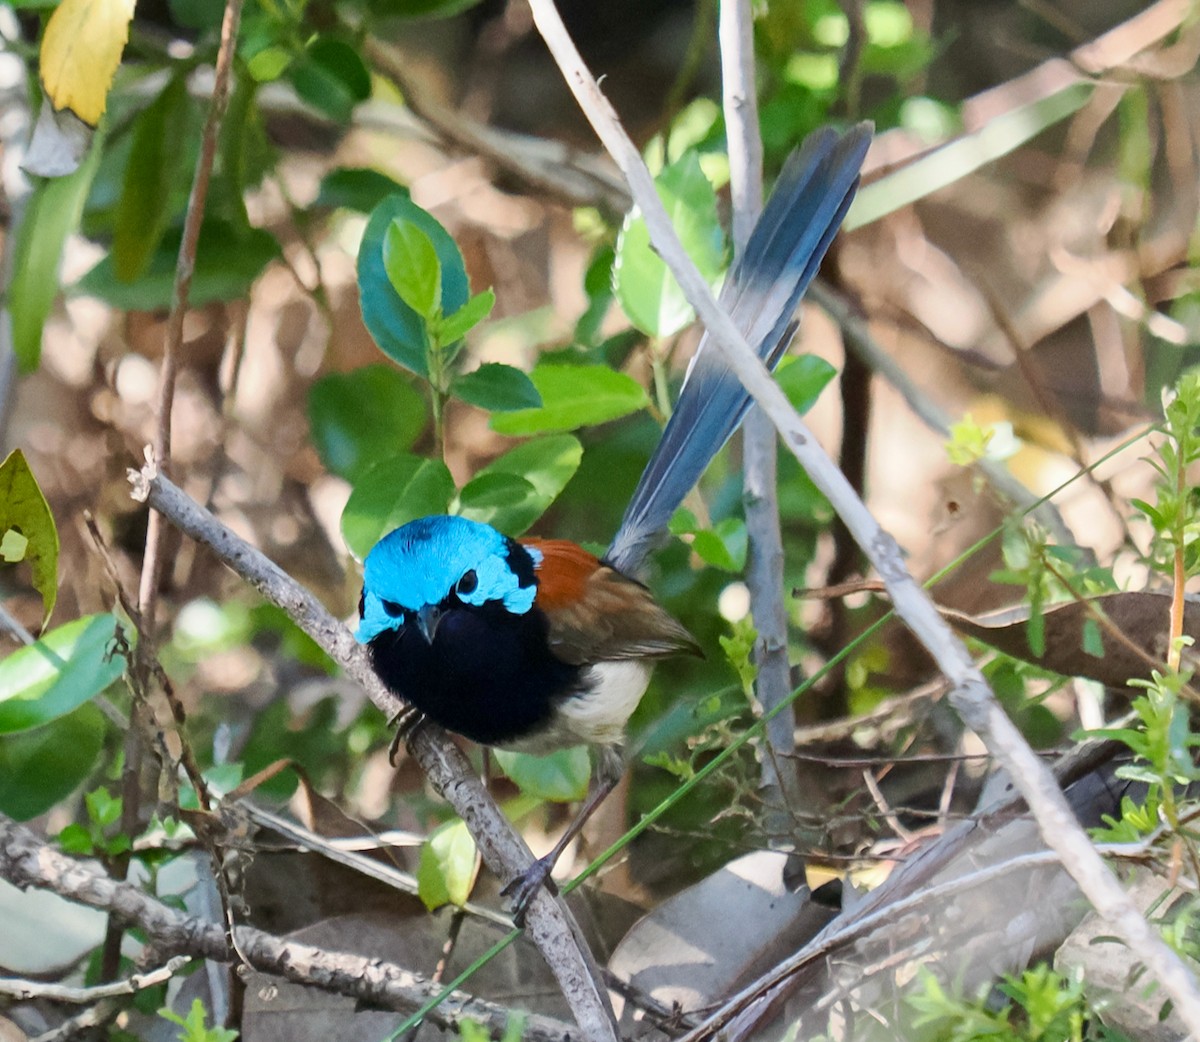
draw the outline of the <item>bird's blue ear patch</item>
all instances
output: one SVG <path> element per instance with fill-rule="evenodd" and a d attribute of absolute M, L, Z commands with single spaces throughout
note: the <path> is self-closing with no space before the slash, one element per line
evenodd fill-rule
<path fill-rule="evenodd" d="M 417 519 L 388 534 L 373 547 L 364 563 L 364 581 L 356 639 L 366 644 L 384 631 L 402 628 L 406 615 L 429 605 L 441 605 L 452 597 L 463 604 L 477 606 L 498 601 L 513 614 L 525 614 L 531 609 L 536 595 L 535 567 L 542 557 L 538 551 L 524 547 L 487 525 L 460 517 L 436 516 Z M 469 571 L 474 573 L 474 583 L 462 581 Z"/>

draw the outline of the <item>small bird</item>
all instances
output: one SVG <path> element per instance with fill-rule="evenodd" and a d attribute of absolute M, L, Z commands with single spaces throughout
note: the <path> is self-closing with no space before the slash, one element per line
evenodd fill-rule
<path fill-rule="evenodd" d="M 357 639 L 368 646 L 376 672 L 392 691 L 447 729 L 481 744 L 540 753 L 586 743 L 597 753 L 591 790 L 580 812 L 554 849 L 506 887 L 517 924 L 561 853 L 621 777 L 624 727 L 645 691 L 656 658 L 700 651 L 689 632 L 660 606 L 638 576 L 676 509 L 741 421 L 751 400 L 705 336 L 696 351 L 675 409 L 644 472 L 607 553 L 600 559 L 571 541 L 509 537 L 487 525 L 457 516 L 429 516 L 412 521 L 384 536 L 366 556 Z M 768 368 L 778 363 L 795 330 L 794 312 L 850 205 L 871 135 L 871 125 L 863 123 L 840 135 L 828 127 L 811 135 L 785 165 L 772 196 L 723 286 L 719 299 Z"/>

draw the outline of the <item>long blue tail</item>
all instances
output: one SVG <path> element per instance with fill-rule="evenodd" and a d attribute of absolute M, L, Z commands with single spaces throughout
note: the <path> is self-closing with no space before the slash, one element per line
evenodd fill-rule
<path fill-rule="evenodd" d="M 872 125 L 863 122 L 842 135 L 827 127 L 813 133 L 788 160 L 742 254 L 727 277 L 718 300 L 769 369 L 775 366 L 791 339 L 795 309 L 820 264 L 849 207 L 859 184 L 859 172 L 872 136 Z M 741 422 L 751 399 L 704 334 L 690 367 L 675 410 L 642 476 L 605 558 L 625 574 L 636 574 L 678 506 Z"/>

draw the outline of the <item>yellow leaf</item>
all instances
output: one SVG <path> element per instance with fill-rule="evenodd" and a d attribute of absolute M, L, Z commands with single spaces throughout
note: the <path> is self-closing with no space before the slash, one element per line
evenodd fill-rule
<path fill-rule="evenodd" d="M 64 0 L 53 13 L 47 25 L 40 51 L 41 81 L 49 100 L 57 110 L 68 109 L 89 125 L 95 126 L 105 111 L 107 94 L 119 64 L 134 10 L 134 0 Z"/>

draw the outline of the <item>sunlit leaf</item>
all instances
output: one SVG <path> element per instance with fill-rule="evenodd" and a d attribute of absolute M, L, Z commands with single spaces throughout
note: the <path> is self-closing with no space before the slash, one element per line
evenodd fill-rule
<path fill-rule="evenodd" d="M 645 408 L 647 399 L 644 389 L 629 376 L 604 366 L 580 366 L 546 363 L 535 368 L 529 376 L 543 401 L 542 407 L 498 414 L 491 418 L 491 427 L 501 434 L 518 435 L 572 430 L 613 420 Z"/>
<path fill-rule="evenodd" d="M 823 390 L 837 375 L 837 369 L 828 362 L 816 355 L 784 356 L 776 370 L 775 378 L 795 409 L 802 414 L 812 407 Z"/>
<path fill-rule="evenodd" d="M 541 756 L 495 749 L 493 755 L 503 771 L 525 794 L 554 802 L 569 802 L 581 800 L 586 796 L 591 774 L 591 762 L 586 746 L 575 746 Z"/>
<path fill-rule="evenodd" d="M 469 286 L 461 253 L 453 240 L 436 219 L 402 195 L 394 195 L 380 203 L 371 214 L 359 248 L 357 267 L 360 302 L 364 322 L 379 349 L 399 364 L 420 376 L 427 376 L 427 338 L 424 319 L 402 300 L 392 285 L 384 265 L 383 244 L 386 231 L 396 219 L 413 223 L 428 236 L 436 251 L 441 271 L 441 309 L 443 314 L 452 314 L 465 305 L 469 297 Z"/>
<path fill-rule="evenodd" d="M 446 512 L 455 491 L 454 481 L 444 463 L 407 454 L 401 454 L 374 464 L 361 473 L 345 507 L 341 521 L 343 536 L 352 552 L 362 560 L 379 539 L 388 532 L 418 517 Z"/>
<path fill-rule="evenodd" d="M 39 727 L 70 712 L 104 690 L 122 675 L 126 662 L 120 654 L 110 654 L 117 622 L 110 613 L 82 617 L 52 630 L 34 644 L 19 649 L 0 662 L 0 735 Z"/>
<path fill-rule="evenodd" d="M 413 221 L 397 218 L 386 228 L 383 244 L 383 261 L 390 283 L 403 302 L 417 314 L 427 319 L 433 319 L 439 310 L 441 295 L 441 277 L 440 262 L 432 240 Z"/>
<path fill-rule="evenodd" d="M 42 181 L 35 189 L 26 206 L 17 229 L 13 260 L 12 278 L 6 298 L 11 315 L 13 344 L 20 368 L 26 373 L 35 369 L 39 363 L 43 328 L 59 289 L 59 267 L 65 240 L 78 226 L 84 203 L 98 167 L 102 153 L 101 131 L 84 163 L 70 176 Z"/>
<path fill-rule="evenodd" d="M 491 289 L 487 289 L 471 298 L 465 305 L 452 315 L 443 319 L 438 328 L 438 334 L 442 342 L 448 344 L 460 339 L 489 315 L 495 303 L 495 294 Z"/>
<path fill-rule="evenodd" d="M 39 64 L 41 80 L 49 100 L 58 110 L 69 109 L 89 125 L 96 126 L 105 110 L 108 91 L 120 62 L 134 10 L 134 0 L 63 0 L 50 17 L 41 43 Z"/>
<path fill-rule="evenodd" d="M 442 826 L 433 833 L 422 847 L 417 875 L 419 895 L 430 912 L 447 904 L 464 905 L 469 898 L 479 869 L 479 856 L 474 841 L 462 820 L 455 820 Z"/>
<path fill-rule="evenodd" d="M 692 320 L 693 312 L 672 274 L 652 247 L 644 218 L 634 211 L 626 219 L 618 239 L 613 275 L 616 296 L 627 316 L 642 331 L 654 336 L 670 336 Z M 724 238 L 717 218 L 716 195 L 693 151 L 665 169 L 656 180 L 658 193 L 684 247 L 704 277 L 711 283 L 719 276 L 724 264 Z"/>
<path fill-rule="evenodd" d="M 13 533 L 27 540 L 19 559 L 29 561 L 32 573 L 32 584 L 42 597 L 43 609 L 43 625 L 49 619 L 56 601 L 59 539 L 54 519 L 47 502 L 21 450 L 15 449 L 0 466 L 0 533 L 6 538 Z"/>
<path fill-rule="evenodd" d="M 509 535 L 520 535 L 536 522 L 559 495 L 579 467 L 582 457 L 582 445 L 569 433 L 533 439 L 508 452 L 484 468 L 460 493 L 459 512 L 468 517 L 488 523 Z"/>

